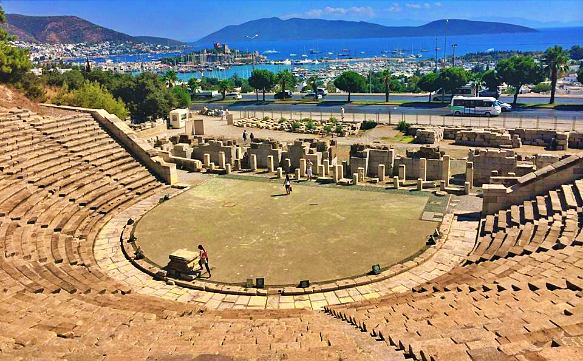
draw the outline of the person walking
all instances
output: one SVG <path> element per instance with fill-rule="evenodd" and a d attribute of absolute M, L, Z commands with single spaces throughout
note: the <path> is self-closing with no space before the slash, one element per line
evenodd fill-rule
<path fill-rule="evenodd" d="M 344 107 L 341 107 L 341 120 L 344 121 L 345 110 Z"/>
<path fill-rule="evenodd" d="M 289 195 L 292 191 L 291 181 L 289 177 L 289 174 L 286 174 L 285 180 L 284 183 L 285 190 L 287 195 Z"/>
<path fill-rule="evenodd" d="M 247 133 L 246 128 L 243 132 L 242 137 L 245 144 L 247 141 Z"/>
<path fill-rule="evenodd" d="M 255 138 L 254 134 L 252 133 L 254 132 L 251 132 L 249 138 L 251 142 L 253 142 Z"/>
<path fill-rule="evenodd" d="M 211 273 L 209 265 L 208 254 L 207 252 L 202 245 L 198 244 L 199 256 L 199 271 L 202 271 L 204 266 L 209 275 L 209 279 L 211 277 Z"/>
<path fill-rule="evenodd" d="M 307 166 L 306 173 L 308 180 L 311 180 L 313 175 L 313 164 L 311 160 L 308 160 Z"/>

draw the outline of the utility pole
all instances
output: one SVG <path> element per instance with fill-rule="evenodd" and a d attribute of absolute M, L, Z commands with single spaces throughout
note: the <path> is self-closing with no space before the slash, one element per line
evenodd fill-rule
<path fill-rule="evenodd" d="M 447 25 L 449 20 L 447 19 L 446 19 L 444 27 L 444 67 L 446 67 L 447 61 L 446 55 L 447 47 Z"/>
<path fill-rule="evenodd" d="M 455 43 L 451 45 L 452 47 L 452 66 L 455 67 L 455 49 L 458 45 L 459 44 Z"/>
<path fill-rule="evenodd" d="M 438 45 L 438 40 L 436 36 L 435 41 L 435 71 L 437 74 L 438 68 L 438 51 L 440 50 L 437 45 Z"/>

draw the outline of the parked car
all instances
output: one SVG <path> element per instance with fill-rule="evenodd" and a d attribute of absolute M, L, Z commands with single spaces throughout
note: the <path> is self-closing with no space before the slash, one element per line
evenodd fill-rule
<path fill-rule="evenodd" d="M 480 97 L 493 97 L 497 99 L 499 98 L 501 94 L 499 90 L 492 90 L 486 89 L 479 92 L 479 94 Z"/>
<path fill-rule="evenodd" d="M 242 95 L 240 93 L 236 92 L 229 92 L 231 93 L 227 93 L 225 96 L 226 99 L 242 99 Z"/>
<path fill-rule="evenodd" d="M 512 106 L 510 104 L 497 100 L 497 105 L 500 106 L 502 112 L 508 112 L 512 111 Z"/>
<path fill-rule="evenodd" d="M 324 97 L 328 95 L 328 91 L 324 88 L 317 88 L 317 94 L 321 96 L 322 97 Z"/>
<path fill-rule="evenodd" d="M 279 92 L 274 95 L 274 99 L 291 99 L 293 96 L 291 91 L 290 90 L 287 90 Z"/>
<path fill-rule="evenodd" d="M 307 92 L 303 97 L 307 99 L 322 99 L 322 96 L 323 95 L 312 92 Z"/>

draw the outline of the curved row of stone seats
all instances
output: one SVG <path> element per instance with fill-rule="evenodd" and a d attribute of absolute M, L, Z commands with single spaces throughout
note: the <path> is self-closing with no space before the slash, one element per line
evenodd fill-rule
<path fill-rule="evenodd" d="M 529 222 L 537 221 L 540 218 L 550 217 L 554 214 L 564 212 L 571 209 L 581 213 L 583 205 L 583 180 L 579 179 L 573 183 L 563 185 L 559 188 L 548 192 L 547 194 L 538 196 L 531 200 L 526 201 L 521 205 L 514 205 L 509 209 L 500 210 L 496 214 L 488 215 L 484 218 L 484 225 L 482 230 L 482 234 L 490 234 L 516 226 Z"/>
<path fill-rule="evenodd" d="M 484 219 L 480 236 L 466 262 L 444 274 L 401 294 L 396 293 L 373 300 L 326 307 L 326 311 L 396 348 L 415 360 L 514 360 L 579 359 L 583 350 L 583 246 L 582 180 L 576 180 L 533 200 L 500 212 L 493 217 L 495 221 L 487 230 Z M 524 211 L 525 205 L 533 205 L 534 212 Z"/>
<path fill-rule="evenodd" d="M 44 360 L 61 359 L 77 360 L 90 359 L 121 359 L 136 360 L 169 359 L 192 360 L 199 356 L 220 359 L 289 360 L 315 359 L 330 360 L 404 360 L 403 356 L 379 343 L 375 344 L 351 328 L 325 316 L 307 311 L 291 310 L 280 312 L 238 310 L 234 311 L 204 312 L 192 306 L 141 295 L 103 294 L 96 295 L 82 294 L 75 297 L 62 293 L 52 294 L 34 294 L 23 292 L 17 292 L 10 295 L 0 293 L 0 311 L 7 316 L 0 319 L 0 327 L 3 331 L 0 340 L 0 346 L 3 356 L 31 360 L 40 357 Z"/>
<path fill-rule="evenodd" d="M 40 142 L 21 141 L 17 138 L 0 145 L 0 154 L 4 154 L 0 168 L 0 236 L 1 244 L 0 261 L 5 278 L 11 277 L 16 283 L 30 292 L 66 292 L 70 293 L 105 292 L 130 292 L 129 288 L 105 276 L 99 269 L 93 255 L 92 246 L 98 231 L 108 218 L 108 214 L 126 204 L 130 204 L 164 187 L 102 130 L 92 118 L 82 115 L 50 119 L 16 113 L 0 113 L 0 125 L 9 124 L 12 131 L 26 133 L 26 139 L 34 139 Z M 67 146 L 72 141 L 76 148 L 86 146 L 103 153 L 120 154 L 132 165 L 119 172 L 120 177 L 130 176 L 124 183 L 118 181 L 84 159 L 84 153 L 73 154 Z M 80 129 L 89 130 L 90 137 L 85 137 L 82 131 L 76 133 L 84 137 L 66 136 L 73 133 L 59 133 L 64 129 Z M 102 139 L 108 138 L 101 148 L 90 146 L 93 136 L 98 133 Z M 68 122 L 72 123 L 75 128 L 69 127 Z M 82 144 L 78 139 L 87 139 Z"/>
<path fill-rule="evenodd" d="M 535 254 L 459 267 L 427 284 L 417 287 L 414 292 L 390 295 L 380 299 L 326 308 L 329 313 L 354 325 L 393 346 L 405 352 L 406 356 L 419 360 L 508 360 L 529 359 L 537 354 L 564 354 L 558 348 L 574 343 L 580 353 L 583 336 L 583 290 L 583 249 L 579 247 L 569 247 L 542 254 Z"/>
<path fill-rule="evenodd" d="M 565 184 L 555 190 L 549 191 L 547 195 L 537 196 L 533 201 L 526 201 L 520 206 L 514 205 L 508 210 L 501 210 L 495 215 L 488 215 L 483 219 L 481 233 L 475 248 L 468 258 L 468 262 L 482 262 L 492 259 L 548 250 L 554 247 L 564 247 L 580 241 L 577 237 L 578 231 L 583 221 L 583 180 L 577 180 L 570 184 Z"/>
<path fill-rule="evenodd" d="M 570 289 L 577 292 L 583 290 L 583 263 L 583 247 L 566 247 L 561 249 L 553 250 L 543 253 L 536 253 L 510 258 L 501 258 L 493 261 L 467 265 L 455 268 L 449 272 L 430 281 L 413 288 L 414 292 L 422 293 L 427 292 L 501 292 L 507 290 L 536 290 L 545 288 L 550 289 Z"/>

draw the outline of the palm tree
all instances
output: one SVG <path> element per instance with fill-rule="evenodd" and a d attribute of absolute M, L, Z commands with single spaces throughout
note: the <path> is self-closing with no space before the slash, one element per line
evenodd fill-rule
<path fill-rule="evenodd" d="M 389 100 L 390 83 L 391 79 L 391 74 L 389 70 L 387 69 L 386 69 L 382 71 L 381 74 L 383 80 L 385 91 L 385 102 L 388 102 Z"/>
<path fill-rule="evenodd" d="M 165 82 L 166 82 L 168 87 L 173 87 L 174 85 L 178 80 L 177 74 L 175 70 L 170 69 L 164 74 L 163 78 Z"/>
<path fill-rule="evenodd" d="M 222 99 L 224 100 L 226 96 L 226 92 L 230 91 L 233 87 L 233 85 L 231 81 L 227 79 L 225 80 L 223 80 L 219 81 L 218 86 L 218 88 L 220 92 L 222 95 Z"/>
<path fill-rule="evenodd" d="M 320 83 L 320 82 L 317 76 L 314 75 L 307 79 L 307 86 L 315 93 L 313 94 L 317 94 L 317 90 Z"/>
<path fill-rule="evenodd" d="M 555 94 L 557 81 L 560 74 L 568 70 L 569 53 L 559 46 L 553 46 L 555 47 L 548 48 L 545 52 L 543 59 L 545 66 L 545 72 L 548 72 L 550 74 L 551 86 L 551 92 L 549 104 L 553 104 L 555 99 Z"/>

